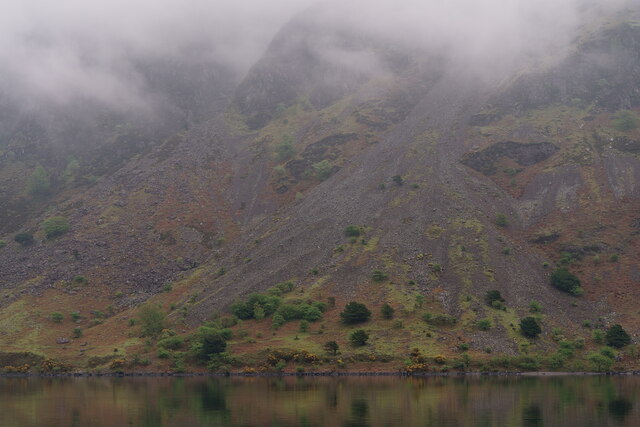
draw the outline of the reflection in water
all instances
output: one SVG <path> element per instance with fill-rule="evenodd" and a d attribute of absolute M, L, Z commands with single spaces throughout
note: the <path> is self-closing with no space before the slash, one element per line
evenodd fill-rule
<path fill-rule="evenodd" d="M 640 377 L 541 377 L 533 378 L 499 377 L 404 378 L 386 377 L 224 378 L 186 377 L 182 378 L 0 378 L 0 426 L 190 426 L 338 426 L 361 427 L 392 426 L 543 426 L 566 425 L 593 426 L 640 426 Z"/>

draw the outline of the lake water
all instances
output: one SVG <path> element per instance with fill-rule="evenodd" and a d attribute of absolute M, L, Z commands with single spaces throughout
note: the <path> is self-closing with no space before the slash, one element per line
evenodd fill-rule
<path fill-rule="evenodd" d="M 408 378 L 390 377 L 302 377 L 213 378 L 209 377 L 41 378 L 0 378 L 0 426 L 236 426 L 560 426 L 640 426 L 640 378 L 595 376 L 581 377 L 560 376 L 556 377 L 449 377 Z"/>

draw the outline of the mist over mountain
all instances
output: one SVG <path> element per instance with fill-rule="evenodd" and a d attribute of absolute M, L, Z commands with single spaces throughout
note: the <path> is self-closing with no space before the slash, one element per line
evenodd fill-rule
<path fill-rule="evenodd" d="M 520 369 L 591 370 L 607 331 L 620 323 L 631 337 L 610 362 L 617 369 L 637 369 L 635 347 L 640 326 L 637 309 L 640 187 L 640 7 L 633 1 L 415 1 L 185 1 L 95 2 L 65 1 L 50 5 L 30 0 L 7 6 L 0 26 L 0 174 L 0 366 L 17 364 L 26 351 L 31 369 L 46 358 L 80 369 L 110 369 L 116 360 L 149 362 L 151 371 L 245 366 L 269 369 L 292 354 L 325 354 L 325 342 L 334 341 L 352 364 L 383 360 L 402 370 L 412 348 L 421 348 L 431 359 L 412 360 L 411 369 Z M 349 339 L 353 328 L 342 311 L 351 301 L 365 304 L 373 312 L 360 325 L 371 337 L 361 349 Z M 226 354 L 200 354 L 209 333 L 225 343 Z M 318 370 L 339 367 L 335 350 L 324 366 L 309 361 Z M 162 323 L 148 328 L 149 312 Z M 531 321 L 541 329 L 531 336 Z"/>

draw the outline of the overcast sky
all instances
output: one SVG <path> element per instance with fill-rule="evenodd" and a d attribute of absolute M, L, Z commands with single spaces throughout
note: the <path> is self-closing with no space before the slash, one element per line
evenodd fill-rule
<path fill-rule="evenodd" d="M 493 61 L 498 41 L 502 53 L 544 50 L 562 43 L 573 35 L 581 5 L 592 3 L 613 6 L 624 0 L 366 0 L 173 0 L 0 0 L 0 92 L 14 91 L 24 96 L 44 97 L 63 102 L 79 94 L 108 102 L 116 102 L 139 95 L 144 86 L 130 60 L 137 57 L 157 57 L 190 60 L 194 52 L 230 66 L 241 76 L 258 59 L 279 28 L 296 14 L 315 3 L 333 3 L 317 17 L 327 20 L 327 25 L 339 23 L 383 36 L 425 45 L 434 44 L 445 45 L 469 59 Z"/>

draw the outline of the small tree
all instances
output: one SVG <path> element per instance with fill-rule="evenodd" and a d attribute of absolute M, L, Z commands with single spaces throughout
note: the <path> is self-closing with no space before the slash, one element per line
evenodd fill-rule
<path fill-rule="evenodd" d="M 58 312 L 55 312 L 51 314 L 51 320 L 56 323 L 60 323 L 62 322 L 64 318 L 63 314 Z"/>
<path fill-rule="evenodd" d="M 485 302 L 490 306 L 494 306 L 494 302 L 499 302 L 504 304 L 505 300 L 501 295 L 500 291 L 496 290 L 490 290 L 486 292 L 485 297 Z"/>
<path fill-rule="evenodd" d="M 323 346 L 326 352 L 329 353 L 333 354 L 334 356 L 337 355 L 338 349 L 339 351 L 339 346 L 336 341 L 327 341 Z"/>
<path fill-rule="evenodd" d="M 349 339 L 352 345 L 357 347 L 358 346 L 362 346 L 366 345 L 367 341 L 368 341 L 369 337 L 368 333 L 363 329 L 357 329 L 350 334 Z"/>
<path fill-rule="evenodd" d="M 287 134 L 282 139 L 275 147 L 275 149 L 277 160 L 282 161 L 290 159 L 295 154 L 295 150 L 293 142 L 291 135 Z"/>
<path fill-rule="evenodd" d="M 50 189 L 50 180 L 49 176 L 47 172 L 42 166 L 38 166 L 33 172 L 27 181 L 26 189 L 29 194 L 33 196 L 42 196 L 48 194 Z"/>
<path fill-rule="evenodd" d="M 142 336 L 155 337 L 161 333 L 165 326 L 165 314 L 158 305 L 149 304 L 145 304 L 138 310 L 138 317 L 140 325 L 140 331 Z"/>
<path fill-rule="evenodd" d="M 504 214 L 500 213 L 498 215 L 497 213 L 495 220 L 495 224 L 500 227 L 507 227 L 509 222 L 508 221 L 507 217 Z"/>
<path fill-rule="evenodd" d="M 375 282 L 380 282 L 384 281 L 388 279 L 388 275 L 382 271 L 380 270 L 374 270 L 371 276 L 372 280 L 377 281 Z"/>
<path fill-rule="evenodd" d="M 535 318 L 529 316 L 521 319 L 520 324 L 521 333 L 526 337 L 532 338 L 536 338 L 541 332 L 540 326 Z"/>
<path fill-rule="evenodd" d="M 347 237 L 358 237 L 362 234 L 360 227 L 359 227 L 355 225 L 350 225 L 345 228 L 344 232 Z"/>
<path fill-rule="evenodd" d="M 392 319 L 395 311 L 388 303 L 386 303 L 382 306 L 381 311 L 381 313 L 384 319 Z"/>
<path fill-rule="evenodd" d="M 227 344 L 226 342 L 229 334 L 214 328 L 202 326 L 198 330 L 195 337 L 195 342 L 192 348 L 192 353 L 201 361 L 207 361 L 212 356 L 224 352 L 226 349 Z"/>
<path fill-rule="evenodd" d="M 18 243 L 23 246 L 27 246 L 33 243 L 34 239 L 32 234 L 27 232 L 22 232 L 15 235 L 14 240 Z"/>
<path fill-rule="evenodd" d="M 62 235 L 69 231 L 70 226 L 68 220 L 64 217 L 60 216 L 56 216 L 47 219 L 40 225 L 43 230 L 46 238 L 49 239 Z"/>
<path fill-rule="evenodd" d="M 631 343 L 631 338 L 625 330 L 619 324 L 615 324 L 608 329 L 606 333 L 606 339 L 607 345 L 617 348 L 621 348 Z"/>
<path fill-rule="evenodd" d="M 559 268 L 552 273 L 551 278 L 551 284 L 558 289 L 571 294 L 575 295 L 579 295 L 583 292 L 580 287 L 581 283 L 578 277 L 573 274 L 563 267 L 564 268 Z"/>
<path fill-rule="evenodd" d="M 346 305 L 344 310 L 340 314 L 343 323 L 347 324 L 351 324 L 360 323 L 368 321 L 371 315 L 371 312 L 364 304 L 356 302 L 351 302 Z"/>

